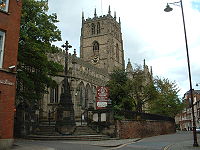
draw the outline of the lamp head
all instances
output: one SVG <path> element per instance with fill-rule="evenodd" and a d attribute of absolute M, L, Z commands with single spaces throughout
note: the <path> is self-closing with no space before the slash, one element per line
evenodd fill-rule
<path fill-rule="evenodd" d="M 167 4 L 165 9 L 164 10 L 165 12 L 169 12 L 173 10 L 174 9 L 170 7 L 169 4 Z"/>

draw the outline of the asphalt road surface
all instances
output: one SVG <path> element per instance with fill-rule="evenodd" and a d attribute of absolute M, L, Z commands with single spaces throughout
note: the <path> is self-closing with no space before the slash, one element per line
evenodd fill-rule
<path fill-rule="evenodd" d="M 147 138 L 145 138 L 135 143 L 129 144 L 124 146 L 120 148 L 117 149 L 120 150 L 134 150 L 132 149 L 139 150 L 167 150 L 169 146 L 180 142 L 188 141 L 193 139 L 193 135 L 191 131 L 187 132 L 189 131 L 180 132 L 180 131 L 175 134 L 162 135 L 158 136 L 151 137 Z M 198 138 L 200 138 L 200 136 L 198 133 Z M 192 142 L 191 145 L 193 144 Z"/>
<path fill-rule="evenodd" d="M 182 142 L 187 141 L 187 142 L 192 140 L 193 136 L 191 131 L 186 131 L 182 132 L 178 132 L 174 134 L 163 135 L 145 138 L 135 142 L 128 142 L 119 146 L 110 147 L 106 147 L 106 141 L 102 141 L 99 142 L 97 141 L 48 141 L 26 140 L 17 140 L 15 143 L 16 146 L 13 147 L 13 150 L 168 150 L 168 147 L 173 144 Z M 200 138 L 200 134 L 198 134 L 198 139 Z M 120 139 L 119 141 L 116 142 L 120 142 Z M 108 140 L 107 143 L 109 142 Z M 104 142 L 105 142 L 105 146 L 104 143 Z M 191 145 L 193 144 L 192 142 Z M 22 149 L 19 148 L 21 147 Z"/>

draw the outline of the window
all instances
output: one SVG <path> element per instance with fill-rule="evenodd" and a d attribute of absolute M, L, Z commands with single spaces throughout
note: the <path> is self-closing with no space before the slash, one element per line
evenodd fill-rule
<path fill-rule="evenodd" d="M 81 82 L 79 86 L 80 92 L 80 104 L 82 109 L 86 108 L 85 107 L 85 90 L 83 82 Z"/>
<path fill-rule="evenodd" d="M 96 40 L 94 43 L 93 41 L 93 51 L 99 50 L 99 44 Z"/>
<path fill-rule="evenodd" d="M 117 43 L 116 45 L 116 59 L 118 63 L 119 61 L 119 47 Z"/>
<path fill-rule="evenodd" d="M 0 68 L 2 68 L 3 64 L 3 60 L 4 48 L 5 34 L 5 32 L 0 31 Z"/>
<path fill-rule="evenodd" d="M 93 44 L 93 51 L 95 56 L 99 55 L 99 43 L 96 41 L 94 41 Z"/>
<path fill-rule="evenodd" d="M 55 88 L 51 88 L 50 91 L 50 103 L 58 103 L 58 86 Z"/>
<path fill-rule="evenodd" d="M 7 12 L 8 10 L 8 8 L 9 0 L 0 0 L 0 10 L 3 11 Z"/>
<path fill-rule="evenodd" d="M 100 23 L 98 21 L 97 26 L 97 34 L 100 34 Z"/>
<path fill-rule="evenodd" d="M 92 33 L 92 35 L 95 34 L 95 24 L 92 23 L 91 27 Z"/>

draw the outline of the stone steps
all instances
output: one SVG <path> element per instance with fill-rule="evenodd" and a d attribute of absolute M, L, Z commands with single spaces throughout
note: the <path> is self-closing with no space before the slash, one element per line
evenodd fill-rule
<path fill-rule="evenodd" d="M 55 135 L 59 135 L 58 131 L 57 133 L 55 129 L 55 124 L 57 123 L 53 122 L 50 122 L 50 126 L 48 121 L 43 121 L 41 122 L 40 122 L 39 126 L 35 132 L 36 135 L 48 135 L 46 136 Z"/>
<path fill-rule="evenodd" d="M 98 133 L 94 130 L 87 126 L 77 126 L 73 135 L 98 135 Z"/>
<path fill-rule="evenodd" d="M 26 137 L 27 139 L 36 140 L 75 140 L 92 141 L 97 141 L 110 139 L 111 138 L 105 135 L 100 135 L 94 130 L 89 127 L 90 126 L 82 125 L 76 126 L 76 128 L 73 134 L 74 135 L 62 135 L 57 132 L 56 131 L 55 127 L 55 123 L 51 123 L 49 127 L 49 123 L 46 121 L 42 121 L 44 122 L 40 122 L 40 124 L 38 128 L 34 134 L 35 135 L 29 135 Z"/>

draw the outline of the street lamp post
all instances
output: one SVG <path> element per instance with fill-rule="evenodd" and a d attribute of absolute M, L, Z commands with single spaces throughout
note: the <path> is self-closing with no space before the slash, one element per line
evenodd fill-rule
<path fill-rule="evenodd" d="M 168 3 L 165 9 L 164 10 L 165 12 L 169 12 L 173 10 L 169 5 L 170 4 L 171 4 L 175 5 L 180 4 L 181 7 L 182 17 L 184 30 L 185 42 L 187 57 L 188 71 L 189 79 L 190 89 L 190 93 L 192 106 L 192 110 L 193 126 L 193 137 L 194 141 L 193 145 L 194 147 L 198 147 L 197 137 L 196 130 L 196 122 L 194 112 L 194 108 L 193 101 L 194 103 L 193 91 L 192 86 L 191 73 L 190 64 L 189 53 L 188 49 L 187 36 L 186 31 L 185 20 L 183 8 L 182 0 L 178 1 L 180 2 Z"/>

